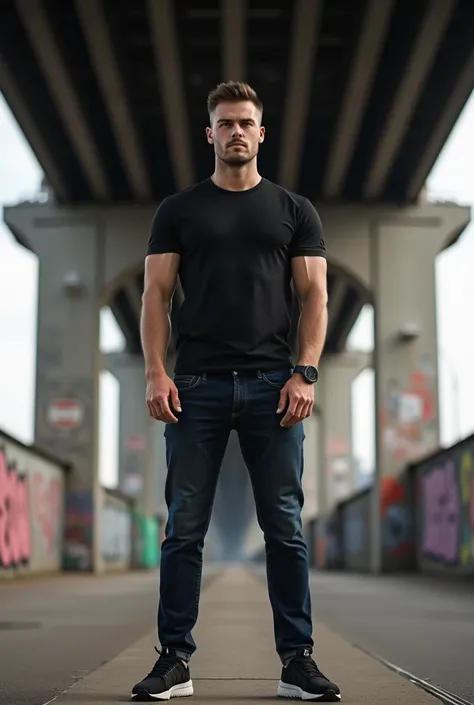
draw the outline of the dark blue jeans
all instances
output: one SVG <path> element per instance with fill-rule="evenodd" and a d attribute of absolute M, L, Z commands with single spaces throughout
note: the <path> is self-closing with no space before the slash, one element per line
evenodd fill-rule
<path fill-rule="evenodd" d="M 220 469 L 231 429 L 236 429 L 253 488 L 258 520 L 265 539 L 269 596 L 273 612 L 276 649 L 283 662 L 304 647 L 311 652 L 313 645 L 307 550 L 302 533 L 301 514 L 303 503 L 302 481 L 304 432 L 302 422 L 288 429 L 279 426 L 283 415 L 276 413 L 281 389 L 291 376 L 290 369 L 264 373 L 216 375 L 176 375 L 175 379 L 182 407 L 178 423 L 166 425 L 165 433 L 168 471 L 165 494 L 168 508 L 168 518 L 161 556 L 160 599 L 158 614 L 158 634 L 161 645 L 172 649 L 184 659 L 189 659 L 196 648 L 191 632 L 197 620 L 201 583 L 203 546 L 210 519 Z"/>

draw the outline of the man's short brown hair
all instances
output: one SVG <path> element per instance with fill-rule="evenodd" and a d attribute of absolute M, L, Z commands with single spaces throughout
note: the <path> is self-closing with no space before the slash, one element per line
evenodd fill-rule
<path fill-rule="evenodd" d="M 263 105 L 255 90 L 245 82 L 229 81 L 227 82 L 218 84 L 217 87 L 210 92 L 207 99 L 207 107 L 210 118 L 215 111 L 218 105 L 223 102 L 229 102 L 248 101 L 252 102 L 261 114 L 263 114 Z"/>

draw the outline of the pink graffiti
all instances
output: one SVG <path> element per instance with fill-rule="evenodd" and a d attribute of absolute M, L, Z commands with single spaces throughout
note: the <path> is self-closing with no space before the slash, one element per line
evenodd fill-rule
<path fill-rule="evenodd" d="M 47 554 L 51 555 L 56 546 L 58 538 L 57 534 L 59 527 L 59 515 L 61 506 L 61 490 L 58 478 L 45 479 L 40 473 L 36 473 L 33 478 L 33 505 L 36 517 L 36 523 L 41 533 Z"/>
<path fill-rule="evenodd" d="M 423 530 L 422 549 L 424 553 L 443 561 L 451 563 L 457 561 L 460 524 L 460 503 L 458 486 L 456 482 L 455 465 L 453 461 L 447 461 L 444 466 L 435 467 L 425 474 L 422 480 Z"/>
<path fill-rule="evenodd" d="M 473 535 L 473 540 L 474 538 L 474 472 L 471 481 L 470 499 L 469 514 L 469 521 L 471 530 Z"/>
<path fill-rule="evenodd" d="M 3 449 L 0 449 L 0 565 L 6 567 L 14 566 L 23 561 L 28 561 L 31 556 L 29 507 L 27 478 L 18 475 L 15 468 L 8 466 L 6 455 Z"/>

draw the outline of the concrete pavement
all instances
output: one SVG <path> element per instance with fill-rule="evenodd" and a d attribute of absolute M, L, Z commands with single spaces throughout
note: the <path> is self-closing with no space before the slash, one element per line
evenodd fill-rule
<path fill-rule="evenodd" d="M 199 703 L 231 703 L 239 705 L 256 699 L 263 704 L 275 702 L 276 688 L 280 673 L 280 665 L 274 649 L 271 612 L 265 587 L 257 577 L 239 568 L 230 568 L 218 576 L 203 593 L 199 619 L 195 634 L 198 650 L 192 662 L 192 675 L 195 693 L 193 700 Z M 365 705 L 370 702 L 411 705 L 437 705 L 438 701 L 405 679 L 395 674 L 324 626 L 316 625 L 315 635 L 321 647 L 316 655 L 320 668 L 341 687 L 343 701 L 351 705 Z M 128 701 L 132 686 L 148 672 L 155 657 L 153 646 L 157 641 L 154 630 L 124 650 L 117 656 L 78 682 L 55 700 L 55 705 L 105 705 Z"/>
<path fill-rule="evenodd" d="M 474 660 L 473 655 L 474 633 L 474 586 L 472 582 L 424 575 L 388 575 L 376 576 L 346 573 L 314 572 L 311 577 L 313 614 L 316 620 L 320 620 L 354 644 L 431 683 L 474 703 Z"/>
<path fill-rule="evenodd" d="M 69 574 L 47 577 L 9 580 L 0 582 L 0 705 L 43 705 L 89 673 L 112 659 L 149 631 L 153 630 L 156 623 L 158 584 L 158 572 L 144 572 L 100 576 Z M 204 572 L 204 586 L 212 576 L 213 567 L 208 565 Z M 143 667 L 151 660 L 149 653 Z"/>

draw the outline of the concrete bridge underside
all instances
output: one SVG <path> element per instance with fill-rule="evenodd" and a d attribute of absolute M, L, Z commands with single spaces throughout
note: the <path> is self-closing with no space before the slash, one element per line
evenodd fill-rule
<path fill-rule="evenodd" d="M 471 0 L 312 0 L 136 0 L 76 0 L 66 3 L 55 0 L 11 0 L 3 4 L 0 28 L 0 87 L 43 168 L 57 204 L 155 204 L 168 194 L 210 175 L 213 154 L 205 140 L 207 91 L 223 79 L 249 80 L 263 98 L 266 139 L 258 159 L 263 175 L 319 203 L 371 203 L 414 204 L 425 180 L 474 85 L 474 6 Z M 334 353 L 344 345 L 344 332 L 356 318 L 362 303 L 353 287 L 333 269 L 328 278 L 335 318 L 341 321 L 328 338 L 327 350 Z M 136 299 L 141 296 L 142 271 L 115 292 L 110 302 L 132 352 L 139 350 L 136 320 Z"/>

